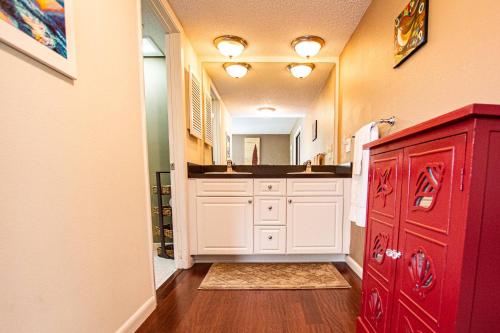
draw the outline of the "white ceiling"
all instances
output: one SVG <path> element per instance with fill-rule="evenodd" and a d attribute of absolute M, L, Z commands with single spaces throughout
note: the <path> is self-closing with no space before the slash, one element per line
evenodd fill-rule
<path fill-rule="evenodd" d="M 331 63 L 318 63 L 312 73 L 307 77 L 303 79 L 294 78 L 286 68 L 287 63 L 252 63 L 252 68 L 246 76 L 240 79 L 231 78 L 227 74 L 220 63 L 205 63 L 204 66 L 207 71 L 229 112 L 234 116 L 257 117 L 270 115 L 266 112 L 258 111 L 258 107 L 269 106 L 275 107 L 277 111 L 271 113 L 273 117 L 304 117 L 325 84 L 330 72 L 335 66 Z"/>
<path fill-rule="evenodd" d="M 243 117 L 233 117 L 232 119 L 231 130 L 232 134 L 290 134 L 296 122 L 300 118 L 287 118 L 283 117 L 279 118 L 259 117 L 261 118 L 249 117 L 251 118 Z"/>
<path fill-rule="evenodd" d="M 217 36 L 227 34 L 237 35 L 246 39 L 249 45 L 243 56 L 248 57 L 295 57 L 296 55 L 290 46 L 291 41 L 297 37 L 309 34 L 320 36 L 326 40 L 326 45 L 317 56 L 324 57 L 334 57 L 338 56 L 355 29 L 364 13 L 372 0 L 246 0 L 242 1 L 228 0 L 168 0 L 199 56 L 223 58 L 213 45 L 213 41 Z"/>

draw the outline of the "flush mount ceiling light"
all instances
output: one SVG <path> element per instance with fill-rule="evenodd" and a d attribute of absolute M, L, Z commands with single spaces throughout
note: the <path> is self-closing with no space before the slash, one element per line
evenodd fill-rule
<path fill-rule="evenodd" d="M 245 76 L 251 68 L 250 64 L 246 63 L 224 63 L 223 66 L 228 75 L 234 78 L 241 78 Z"/>
<path fill-rule="evenodd" d="M 315 65 L 311 63 L 292 63 L 287 66 L 287 68 L 295 78 L 304 78 L 308 76 L 312 71 L 315 67 Z"/>
<path fill-rule="evenodd" d="M 303 57 L 308 58 L 312 57 L 318 54 L 321 48 L 325 45 L 325 41 L 321 37 L 309 35 L 305 35 L 307 36 L 302 36 L 297 38 L 292 41 L 291 45 L 297 54 Z"/>
<path fill-rule="evenodd" d="M 243 38 L 237 36 L 227 35 L 217 37 L 214 41 L 214 44 L 221 54 L 227 57 L 231 58 L 239 56 L 244 50 L 248 44 Z"/>
<path fill-rule="evenodd" d="M 276 110 L 276 108 L 272 107 L 260 107 L 256 110 L 263 112 L 275 112 Z"/>
<path fill-rule="evenodd" d="M 142 40 L 142 52 L 144 57 L 164 57 L 163 53 L 153 40 L 151 37 L 144 37 Z"/>

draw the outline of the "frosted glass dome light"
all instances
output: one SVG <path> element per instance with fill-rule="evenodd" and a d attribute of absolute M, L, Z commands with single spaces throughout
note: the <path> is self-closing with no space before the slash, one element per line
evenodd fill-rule
<path fill-rule="evenodd" d="M 292 41 L 292 47 L 298 55 L 307 58 L 313 57 L 317 55 L 321 49 L 325 45 L 325 41 L 321 38 L 317 36 L 312 36 L 308 35 L 299 37 Z"/>
<path fill-rule="evenodd" d="M 214 40 L 214 44 L 221 54 L 227 57 L 231 58 L 239 56 L 244 50 L 248 45 L 246 41 L 242 38 L 237 36 L 227 35 L 222 36 L 218 37 Z"/>
<path fill-rule="evenodd" d="M 248 72 L 251 67 L 249 64 L 245 63 L 225 63 L 223 66 L 228 75 L 234 78 L 241 78 L 245 76 Z"/>
<path fill-rule="evenodd" d="M 287 68 L 295 78 L 304 78 L 310 75 L 312 71 L 315 67 L 315 65 L 311 63 L 292 63 L 287 66 Z"/>

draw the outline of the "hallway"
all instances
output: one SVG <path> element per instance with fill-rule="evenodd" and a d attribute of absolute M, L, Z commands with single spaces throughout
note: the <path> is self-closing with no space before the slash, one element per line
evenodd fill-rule
<path fill-rule="evenodd" d="M 197 289 L 210 267 L 210 264 L 197 264 L 190 270 L 181 271 L 171 282 L 158 290 L 158 305 L 156 309 L 137 332 L 299 332 L 337 332 L 341 333 L 355 332 L 355 320 L 359 310 L 360 289 L 361 281 L 344 263 L 334 263 L 337 268 L 351 285 L 351 289 L 249 291 L 245 290 L 233 291 L 210 291 Z"/>

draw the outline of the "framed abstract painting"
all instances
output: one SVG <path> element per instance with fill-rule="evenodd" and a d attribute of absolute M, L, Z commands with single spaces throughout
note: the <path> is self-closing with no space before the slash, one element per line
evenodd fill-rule
<path fill-rule="evenodd" d="M 0 0 L 0 41 L 1 41 L 73 79 L 76 79 L 76 63 L 74 41 L 74 32 L 72 4 L 74 0 Z"/>
<path fill-rule="evenodd" d="M 399 66 L 421 47 L 427 42 L 428 28 L 428 20 L 429 4 L 428 0 L 411 0 L 401 13 L 395 20 L 394 35 L 394 68 Z"/>

